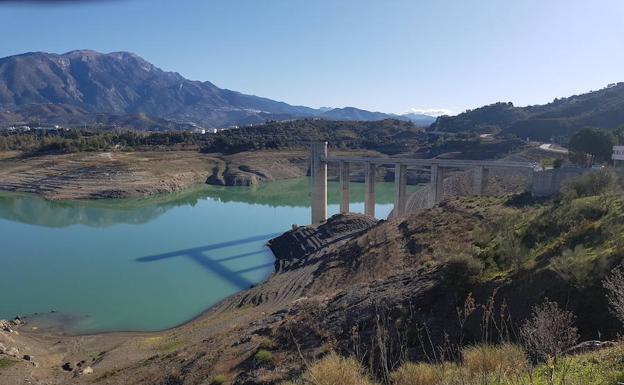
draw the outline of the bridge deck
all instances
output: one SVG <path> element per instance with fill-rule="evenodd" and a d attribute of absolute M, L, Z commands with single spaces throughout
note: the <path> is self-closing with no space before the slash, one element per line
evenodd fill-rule
<path fill-rule="evenodd" d="M 370 163 L 380 165 L 394 165 L 399 164 L 409 166 L 429 166 L 436 165 L 440 167 L 457 168 L 470 168 L 474 167 L 495 168 L 517 168 L 531 170 L 535 168 L 534 164 L 526 162 L 500 161 L 468 160 L 438 159 L 423 159 L 401 158 L 367 157 L 355 157 L 331 156 L 322 158 L 322 161 L 330 163 L 334 162 L 361 163 Z"/>

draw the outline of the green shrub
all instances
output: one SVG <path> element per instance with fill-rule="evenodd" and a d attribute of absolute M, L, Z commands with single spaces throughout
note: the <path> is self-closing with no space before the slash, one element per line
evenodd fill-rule
<path fill-rule="evenodd" d="M 560 217 L 566 221 L 565 225 L 568 227 L 572 227 L 582 220 L 589 220 L 594 221 L 599 219 L 605 215 L 608 211 L 608 205 L 604 198 L 599 196 L 593 196 L 573 200 L 568 206 L 563 208 L 568 210 L 562 210 L 564 214 Z"/>
<path fill-rule="evenodd" d="M 214 377 L 211 382 L 211 385 L 221 385 L 225 384 L 227 380 L 225 376 L 223 375 L 218 375 Z"/>
<path fill-rule="evenodd" d="M 17 361 L 10 359 L 4 358 L 0 358 L 0 369 L 11 367 L 17 363 Z"/>
<path fill-rule="evenodd" d="M 567 249 L 563 251 L 561 255 L 554 258 L 551 262 L 552 269 L 556 272 L 565 280 L 577 288 L 582 288 L 591 284 L 594 278 L 594 262 L 592 256 L 586 248 L 582 245 L 578 245 L 573 249 Z"/>
<path fill-rule="evenodd" d="M 500 236 L 501 238 L 498 245 L 496 256 L 496 262 L 499 267 L 506 269 L 513 267 L 516 269 L 520 268 L 528 258 L 529 254 L 529 250 L 524 245 L 520 236 L 512 228 L 506 227 Z"/>
<path fill-rule="evenodd" d="M 462 286 L 462 285 L 475 282 L 478 278 L 483 270 L 483 263 L 479 260 L 469 255 L 460 253 L 447 258 L 444 262 L 444 272 L 445 282 L 453 286 Z"/>
<path fill-rule="evenodd" d="M 602 169 L 604 170 L 590 172 L 564 183 L 562 187 L 563 197 L 569 200 L 580 197 L 585 197 L 598 195 L 606 193 L 614 189 L 617 184 L 618 180 L 616 173 L 610 169 Z"/>
<path fill-rule="evenodd" d="M 552 168 L 553 166 L 553 159 L 551 158 L 543 158 L 545 159 L 541 159 L 540 164 L 541 168 L 544 169 Z"/>
<path fill-rule="evenodd" d="M 273 356 L 271 352 L 267 350 L 261 349 L 256 352 L 256 353 L 254 357 L 256 362 L 260 364 L 267 364 L 272 362 L 273 358 Z"/>
<path fill-rule="evenodd" d="M 259 348 L 265 350 L 271 350 L 275 349 L 276 346 L 274 341 L 270 338 L 268 337 L 264 337 L 260 339 L 259 344 Z"/>

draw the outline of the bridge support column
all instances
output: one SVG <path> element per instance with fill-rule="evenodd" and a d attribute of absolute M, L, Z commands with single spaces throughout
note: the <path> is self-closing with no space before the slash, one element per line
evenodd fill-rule
<path fill-rule="evenodd" d="M 489 169 L 481 166 L 474 169 L 473 184 L 473 195 L 483 195 L 487 185 L 489 173 Z"/>
<path fill-rule="evenodd" d="M 376 167 L 374 163 L 367 163 L 365 166 L 365 214 L 374 217 L 375 215 L 375 187 L 376 171 Z"/>
<path fill-rule="evenodd" d="M 327 142 L 316 142 L 311 144 L 311 163 L 310 167 L 311 171 L 312 186 L 311 203 L 311 220 L 312 224 L 320 223 L 327 219 L 327 163 L 323 160 L 328 156 L 327 147 Z"/>
<path fill-rule="evenodd" d="M 407 176 L 407 165 L 397 164 L 395 166 L 395 194 L 394 209 L 393 213 L 394 217 L 399 217 L 404 215 L 406 211 L 407 195 L 406 196 Z"/>
<path fill-rule="evenodd" d="M 443 186 L 444 178 L 444 169 L 436 164 L 431 165 L 431 183 L 432 191 L 430 200 L 432 206 L 442 201 L 444 194 L 444 184 Z"/>
<path fill-rule="evenodd" d="M 344 162 L 340 162 L 340 198 L 341 196 L 340 205 L 340 213 L 344 214 L 349 212 L 349 193 L 350 171 L 350 163 L 342 161 Z"/>
<path fill-rule="evenodd" d="M 526 187 L 525 187 L 527 192 L 531 192 L 532 195 L 534 191 L 534 186 L 535 170 L 532 169 L 528 171 L 527 176 L 527 180 Z"/>

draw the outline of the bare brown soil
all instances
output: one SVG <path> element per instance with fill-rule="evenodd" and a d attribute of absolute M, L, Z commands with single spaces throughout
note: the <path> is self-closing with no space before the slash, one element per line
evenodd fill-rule
<path fill-rule="evenodd" d="M 189 152 L 107 152 L 103 153 L 84 153 L 28 157 L 19 155 L 0 157 L 0 190 L 36 193 L 48 199 L 87 199 L 132 197 L 179 191 L 205 181 L 211 168 L 221 160 L 213 156 Z"/>

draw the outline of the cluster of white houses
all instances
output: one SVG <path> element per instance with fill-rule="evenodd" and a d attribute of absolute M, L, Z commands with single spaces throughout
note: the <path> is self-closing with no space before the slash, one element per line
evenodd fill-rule
<path fill-rule="evenodd" d="M 28 125 L 12 125 L 4 127 L 0 126 L 0 131 L 17 132 L 43 131 L 52 130 L 57 130 L 68 129 L 58 125 L 48 126 L 38 126 L 32 127 Z"/>

